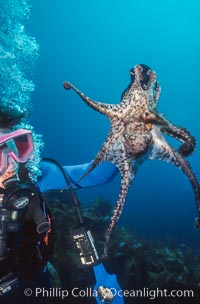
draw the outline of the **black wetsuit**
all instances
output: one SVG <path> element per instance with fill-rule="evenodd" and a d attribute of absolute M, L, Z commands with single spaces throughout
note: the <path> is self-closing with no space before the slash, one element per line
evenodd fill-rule
<path fill-rule="evenodd" d="M 5 240 L 6 246 L 5 254 L 0 257 L 0 303 L 13 304 L 36 303 L 35 295 L 27 296 L 24 293 L 27 287 L 33 290 L 37 287 L 50 287 L 48 272 L 46 266 L 49 256 L 49 246 L 47 246 L 47 236 L 49 235 L 47 231 L 40 233 L 37 232 L 37 226 L 34 219 L 30 216 L 30 211 L 27 206 L 24 210 L 18 212 L 17 228 L 12 231 L 7 231 Z M 39 208 L 45 220 L 51 218 L 50 214 L 45 206 L 39 193 L 38 195 L 33 203 L 34 208 Z M 1 217 L 0 226 L 0 238 L 2 237 L 3 233 L 1 228 L 3 224 L 3 217 Z M 8 287 L 8 291 L 4 290 L 6 284 Z M 4 232 L 4 238 L 5 236 L 5 230 Z M 0 246 L 3 246 L 1 242 Z"/>

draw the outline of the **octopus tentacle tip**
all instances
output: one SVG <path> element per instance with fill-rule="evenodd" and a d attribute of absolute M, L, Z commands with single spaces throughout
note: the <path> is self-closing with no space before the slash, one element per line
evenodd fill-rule
<path fill-rule="evenodd" d="M 67 81 L 66 81 L 63 83 L 63 87 L 67 90 L 71 89 L 72 85 Z"/>

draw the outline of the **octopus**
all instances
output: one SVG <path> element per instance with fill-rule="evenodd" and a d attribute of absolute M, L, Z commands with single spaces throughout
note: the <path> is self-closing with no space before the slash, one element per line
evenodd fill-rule
<path fill-rule="evenodd" d="M 105 115 L 110 119 L 111 127 L 107 137 L 88 170 L 77 182 L 79 182 L 93 170 L 97 166 L 102 162 L 107 161 L 114 163 L 121 175 L 121 184 L 118 199 L 111 218 L 109 226 L 106 231 L 103 258 L 107 257 L 108 246 L 112 232 L 122 213 L 126 200 L 127 193 L 139 167 L 145 160 L 161 160 L 169 163 L 181 169 L 187 177 L 192 185 L 198 212 L 198 216 L 200 216 L 200 188 L 198 181 L 189 164 L 185 157 L 189 156 L 195 149 L 195 138 L 184 128 L 176 126 L 166 119 L 163 115 L 158 113 L 157 106 L 161 90 L 156 73 L 151 68 L 144 64 L 139 64 L 130 70 L 130 83 L 123 93 L 119 104 L 109 104 L 96 101 L 88 97 L 73 85 L 69 82 L 64 82 L 64 88 L 68 90 L 73 89 L 82 99 L 86 104 L 95 110 Z M 180 147 L 176 150 L 168 143 L 163 134 L 166 134 L 180 141 L 181 143 Z M 200 228 L 200 217 L 196 218 L 196 227 Z"/>

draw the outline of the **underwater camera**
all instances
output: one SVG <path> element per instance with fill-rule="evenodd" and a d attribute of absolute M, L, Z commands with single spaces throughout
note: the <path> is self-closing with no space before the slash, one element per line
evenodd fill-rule
<path fill-rule="evenodd" d="M 81 227 L 71 231 L 71 235 L 78 255 L 81 267 L 88 267 L 92 266 L 97 265 L 100 261 L 97 251 L 95 247 L 93 238 L 90 230 L 89 230 L 84 227 Z"/>

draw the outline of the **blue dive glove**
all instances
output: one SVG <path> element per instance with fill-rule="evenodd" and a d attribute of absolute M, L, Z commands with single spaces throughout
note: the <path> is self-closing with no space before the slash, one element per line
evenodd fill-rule
<path fill-rule="evenodd" d="M 94 288 L 95 292 L 97 290 L 99 286 L 104 286 L 109 289 L 110 289 L 114 296 L 114 298 L 112 302 L 110 303 L 115 304 L 124 304 L 124 301 L 121 288 L 118 283 L 117 280 L 116 275 L 107 273 L 102 263 L 98 265 L 93 267 L 96 280 L 96 284 Z M 102 304 L 103 302 L 97 297 L 96 296 L 96 300 L 98 304 Z"/>

